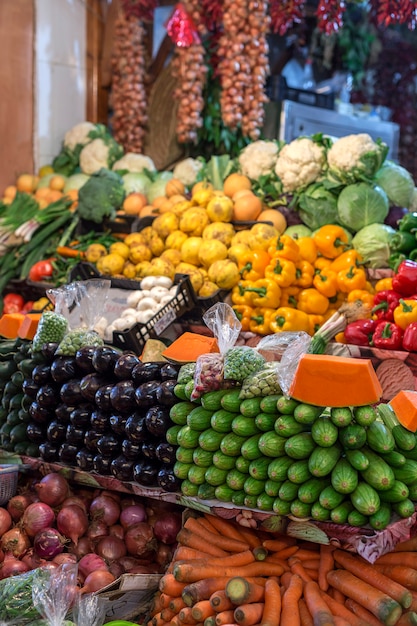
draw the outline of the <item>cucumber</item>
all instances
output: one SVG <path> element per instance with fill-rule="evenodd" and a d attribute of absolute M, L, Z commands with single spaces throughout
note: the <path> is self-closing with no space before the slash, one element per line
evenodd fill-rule
<path fill-rule="evenodd" d="M 254 398 L 248 398 L 241 401 L 240 408 L 240 413 L 244 416 L 250 418 L 255 418 L 257 414 L 261 411 L 261 404 L 262 398 L 258 397 Z"/>
<path fill-rule="evenodd" d="M 333 469 L 341 455 L 341 448 L 337 443 L 332 446 L 327 448 L 316 447 L 312 452 L 309 458 L 309 469 L 313 476 L 320 477 L 328 475 Z"/>
<path fill-rule="evenodd" d="M 413 450 L 416 446 L 416 442 L 415 433 L 413 433 L 400 424 L 396 415 L 389 404 L 380 404 L 377 408 L 378 412 L 384 423 L 390 430 L 398 448 L 401 450 Z"/>
<path fill-rule="evenodd" d="M 274 499 L 274 500 L 272 508 L 273 512 L 277 514 L 278 515 L 284 516 L 289 514 L 290 510 L 291 502 L 282 500 L 278 497 Z"/>
<path fill-rule="evenodd" d="M 323 407 L 319 407 L 312 405 L 308 404 L 300 403 L 294 410 L 293 414 L 296 421 L 303 424 L 313 424 L 316 419 L 321 415 L 323 411 Z"/>
<path fill-rule="evenodd" d="M 259 450 L 263 455 L 274 458 L 285 455 L 285 446 L 287 439 L 278 435 L 274 432 L 270 432 L 262 433 L 259 437 L 258 442 L 258 446 Z"/>
<path fill-rule="evenodd" d="M 244 487 L 244 483 L 248 477 L 248 475 L 239 471 L 235 468 L 227 472 L 226 481 L 227 486 L 236 491 L 242 491 Z"/>
<path fill-rule="evenodd" d="M 358 474 L 357 470 L 353 468 L 347 459 L 341 457 L 337 462 L 331 473 L 331 484 L 336 491 L 342 494 L 347 494 L 353 492 L 356 488 L 358 484 Z"/>
<path fill-rule="evenodd" d="M 246 496 L 245 492 L 242 490 L 238 491 L 234 491 L 232 494 L 231 498 L 231 502 L 236 506 L 243 506 Z"/>
<path fill-rule="evenodd" d="M 351 424 L 345 427 L 339 428 L 339 440 L 344 448 L 345 449 L 359 449 L 363 447 L 366 443 L 367 439 L 367 433 L 366 429 L 362 426 L 358 424 Z"/>
<path fill-rule="evenodd" d="M 193 464 L 189 469 L 188 473 L 187 478 L 192 484 L 199 485 L 205 483 L 203 482 L 208 482 L 205 477 L 206 469 L 208 468 L 202 467 L 197 466 Z"/>
<path fill-rule="evenodd" d="M 192 429 L 196 431 L 203 431 L 211 426 L 212 411 L 207 410 L 197 405 L 187 416 L 186 423 Z"/>
<path fill-rule="evenodd" d="M 368 521 L 372 528 L 379 531 L 383 530 L 387 527 L 390 522 L 392 514 L 392 510 L 391 505 L 385 502 L 381 502 L 379 510 L 375 513 L 369 516 Z"/>
<path fill-rule="evenodd" d="M 373 423 L 377 417 L 377 413 L 374 407 L 370 405 L 366 405 L 360 406 L 353 407 L 353 415 L 355 422 L 359 425 L 366 427 Z"/>
<path fill-rule="evenodd" d="M 364 451 L 370 461 L 368 468 L 362 471 L 361 475 L 364 480 L 375 489 L 379 491 L 390 489 L 393 485 L 395 480 L 395 475 L 393 470 L 380 456 L 369 449 L 365 449 Z"/>
<path fill-rule="evenodd" d="M 326 521 L 330 519 L 330 511 L 322 506 L 318 500 L 311 505 L 311 509 L 310 514 L 312 519 L 318 521 Z"/>
<path fill-rule="evenodd" d="M 379 495 L 382 502 L 392 503 L 401 501 L 409 497 L 410 491 L 406 484 L 399 480 L 395 480 L 392 486 L 389 490 L 381 491 Z"/>
<path fill-rule="evenodd" d="M 363 527 L 367 525 L 368 523 L 368 516 L 364 515 L 354 508 L 348 515 L 348 524 L 355 527 Z"/>
<path fill-rule="evenodd" d="M 200 447 L 204 450 L 213 452 L 220 449 L 220 445 L 223 438 L 225 434 L 217 432 L 211 428 L 209 428 L 204 431 L 198 433 L 199 435 L 197 442 Z"/>
<path fill-rule="evenodd" d="M 14 409 L 8 413 L 6 420 L 7 423 L 12 426 L 12 427 L 22 423 L 22 421 L 20 418 L 19 414 L 19 410 Z"/>
<path fill-rule="evenodd" d="M 255 418 L 255 423 L 259 431 L 266 432 L 270 431 L 274 429 L 275 421 L 277 420 L 277 416 L 278 415 L 264 412 L 260 412 Z"/>
<path fill-rule="evenodd" d="M 290 507 L 290 513 L 295 517 L 300 519 L 309 518 L 311 513 L 311 505 L 307 503 L 304 503 L 297 498 L 291 502 Z"/>
<path fill-rule="evenodd" d="M 249 468 L 251 461 L 251 460 L 244 457 L 240 455 L 240 456 L 236 457 L 235 460 L 235 467 L 241 472 L 248 474 L 249 472 Z"/>
<path fill-rule="evenodd" d="M 229 390 L 222 396 L 221 401 L 221 405 L 224 410 L 231 412 L 239 413 L 242 401 L 240 398 L 240 389 L 235 389 L 233 390 Z"/>
<path fill-rule="evenodd" d="M 401 452 L 406 458 L 414 460 L 417 460 L 417 446 L 415 446 L 415 447 L 409 450 L 401 449 Z"/>
<path fill-rule="evenodd" d="M 292 415 L 283 415 L 275 419 L 273 426 L 273 428 L 278 435 L 285 437 L 290 437 L 305 431 L 306 426 L 296 421 Z"/>
<path fill-rule="evenodd" d="M 379 510 L 381 501 L 378 493 L 372 486 L 365 482 L 359 482 L 358 486 L 350 495 L 351 501 L 356 510 L 366 516 L 372 515 Z"/>
<path fill-rule="evenodd" d="M 189 397 L 186 393 L 186 385 L 184 384 L 176 384 L 173 391 L 175 396 L 179 399 L 183 401 L 184 401 L 188 400 L 190 396 Z"/>
<path fill-rule="evenodd" d="M 353 416 L 350 407 L 332 407 L 330 413 L 330 418 L 333 423 L 338 427 L 343 427 L 348 425 L 352 422 Z"/>
<path fill-rule="evenodd" d="M 194 390 L 194 381 L 192 378 L 191 380 L 187 382 L 184 386 L 184 394 L 187 400 L 190 400 Z M 193 403 L 197 404 L 201 404 L 201 400 L 200 398 L 197 400 L 198 399 L 194 400 L 193 398 Z"/>
<path fill-rule="evenodd" d="M 277 401 L 276 406 L 279 413 L 284 414 L 292 414 L 299 403 L 298 401 L 292 398 L 285 396 L 280 396 Z"/>
<path fill-rule="evenodd" d="M 205 472 L 204 477 L 205 482 L 214 487 L 224 484 L 226 480 L 228 472 L 225 470 L 220 469 L 213 465 L 209 466 L 211 467 L 205 468 Z"/>
<path fill-rule="evenodd" d="M 181 430 L 183 426 L 176 424 L 176 425 L 169 427 L 165 435 L 167 442 L 173 445 L 178 445 L 178 434 L 180 430 Z"/>
<path fill-rule="evenodd" d="M 259 480 L 267 480 L 268 476 L 268 470 L 270 462 L 270 458 L 266 457 L 261 457 L 250 462 L 249 471 L 249 475 Z"/>
<path fill-rule="evenodd" d="M 411 500 L 416 501 L 417 501 L 417 482 L 414 482 L 414 483 L 407 485 L 409 492 L 408 496 Z M 384 496 L 386 493 L 385 491 L 385 493 Z"/>
<path fill-rule="evenodd" d="M 400 517 L 405 518 L 409 518 L 414 514 L 415 510 L 415 505 L 413 501 L 408 498 L 401 501 L 391 504 L 392 508 Z"/>
<path fill-rule="evenodd" d="M 195 465 L 202 467 L 209 467 L 213 462 L 213 452 L 205 450 L 199 447 L 191 451 L 193 452 L 192 456 L 192 460 Z M 178 449 L 177 452 L 178 454 Z"/>
<path fill-rule="evenodd" d="M 294 460 L 286 456 L 285 456 L 274 459 L 270 463 L 268 469 L 268 478 L 277 482 L 280 482 L 286 480 L 289 467 L 294 463 Z"/>
<path fill-rule="evenodd" d="M 228 390 L 214 390 L 216 391 L 205 392 L 201 397 L 201 406 L 205 409 L 214 412 L 221 409 L 221 399 Z"/>
<path fill-rule="evenodd" d="M 345 501 L 341 503 L 341 504 L 330 511 L 330 518 L 332 522 L 340 524 L 346 524 L 347 522 L 349 513 L 353 510 L 353 504 L 349 501 Z"/>
<path fill-rule="evenodd" d="M 279 490 L 278 497 L 282 500 L 290 502 L 297 498 L 298 490 L 298 484 L 294 483 L 289 480 L 285 480 L 282 484 Z"/>
<path fill-rule="evenodd" d="M 312 478 L 307 459 L 303 459 L 294 462 L 288 469 L 287 476 L 290 481 L 299 485 Z"/>
<path fill-rule="evenodd" d="M 244 502 L 244 506 L 250 508 L 256 508 L 257 500 L 258 495 L 253 495 L 245 494 Z"/>
<path fill-rule="evenodd" d="M 218 432 L 223 433 L 227 433 L 231 432 L 231 426 L 234 419 L 237 415 L 237 413 L 228 411 L 221 409 L 212 414 L 211 419 L 210 425 L 212 429 Z"/>
<path fill-rule="evenodd" d="M 290 457 L 297 460 L 304 459 L 308 458 L 316 446 L 314 441 L 310 432 L 305 432 L 294 435 L 286 440 L 284 446 L 285 453 Z"/>
<path fill-rule="evenodd" d="M 375 421 L 367 429 L 367 442 L 369 447 L 376 452 L 386 453 L 395 449 L 395 441 L 391 431 L 383 422 Z"/>
<path fill-rule="evenodd" d="M 242 415 L 237 415 L 233 420 L 231 426 L 232 431 L 237 435 L 241 436 L 246 438 L 251 436 L 260 432 L 256 425 L 255 420 L 251 417 L 246 417 Z"/>
<path fill-rule="evenodd" d="M 269 495 L 265 492 L 258 495 L 256 503 L 256 508 L 257 508 L 263 511 L 272 511 L 273 504 L 275 499 L 274 497 Z"/>
<path fill-rule="evenodd" d="M 277 497 L 279 492 L 280 487 L 282 483 L 283 482 L 278 482 L 268 479 L 265 482 L 265 493 L 270 496 Z"/>
<path fill-rule="evenodd" d="M 297 493 L 297 497 L 303 502 L 311 504 L 318 500 L 320 495 L 321 491 L 330 484 L 328 479 L 318 478 L 313 477 L 307 480 L 307 481 L 300 485 Z"/>
<path fill-rule="evenodd" d="M 417 461 L 411 459 L 407 459 L 404 465 L 400 467 L 394 467 L 393 470 L 396 479 L 404 482 L 407 486 L 417 481 Z"/>
<path fill-rule="evenodd" d="M 240 454 L 245 458 L 249 460 L 253 460 L 262 456 L 262 453 L 259 447 L 259 441 L 261 437 L 261 434 L 257 434 L 245 440 L 241 447 L 241 451 Z"/>
<path fill-rule="evenodd" d="M 268 396 L 261 398 L 260 408 L 262 412 L 269 414 L 277 415 L 279 413 L 277 407 L 277 401 L 283 396 L 276 394 Z"/>
<path fill-rule="evenodd" d="M 383 454 L 381 453 L 380 455 L 384 460 L 386 462 L 392 467 L 401 467 L 405 464 L 406 460 L 406 457 L 400 452 L 395 450 L 391 451 L 391 452 Z"/>
<path fill-rule="evenodd" d="M 170 408 L 169 415 L 172 421 L 176 424 L 185 425 L 187 422 L 187 417 L 190 412 L 195 408 L 195 404 L 187 401 L 182 401 L 184 402 L 179 402 L 175 404 Z"/>
<path fill-rule="evenodd" d="M 329 418 L 324 416 L 319 416 L 314 422 L 311 426 L 311 434 L 314 442 L 322 447 L 329 447 L 336 443 L 338 437 L 339 431 L 338 429 Z"/>
<path fill-rule="evenodd" d="M 264 491 L 265 481 L 256 479 L 250 476 L 245 479 L 243 488 L 246 494 L 252 496 L 257 496 Z"/>
<path fill-rule="evenodd" d="M 206 483 L 204 483 L 200 485 L 199 484 L 198 489 L 197 496 L 199 499 L 206 500 L 210 500 L 215 498 L 215 487 Z"/>
<path fill-rule="evenodd" d="M 335 490 L 331 484 L 325 488 L 323 490 L 320 494 L 319 498 L 319 502 L 322 507 L 330 511 L 340 505 L 345 499 L 345 495 Z"/>
<path fill-rule="evenodd" d="M 364 470 L 369 466 L 369 459 L 362 450 L 354 450 L 346 449 L 345 452 L 345 456 L 354 469 L 359 471 Z"/>
<path fill-rule="evenodd" d="M 220 485 L 215 488 L 215 498 L 220 501 L 227 502 L 231 502 L 231 499 L 233 495 L 234 491 L 231 489 L 225 484 L 221 485 Z"/>
<path fill-rule="evenodd" d="M 184 425 L 178 432 L 177 437 L 177 443 L 181 446 L 187 448 L 196 448 L 199 444 L 200 431 L 196 431 L 192 429 L 187 425 Z"/>
<path fill-rule="evenodd" d="M 222 470 L 230 470 L 234 468 L 236 463 L 236 460 L 234 456 L 224 454 L 221 450 L 218 450 L 213 453 L 206 453 L 212 455 L 212 463 L 218 468 Z"/>
<path fill-rule="evenodd" d="M 23 441 L 27 441 L 27 436 L 26 434 L 27 430 L 26 423 L 19 422 L 19 423 L 13 426 L 10 432 L 10 442 L 14 445 Z"/>
<path fill-rule="evenodd" d="M 181 493 L 186 496 L 191 497 L 196 497 L 198 493 L 199 485 L 192 483 L 187 479 L 186 479 L 182 481 L 181 486 Z"/>
<path fill-rule="evenodd" d="M 190 468 L 194 466 L 192 463 L 185 463 L 177 461 L 176 461 L 173 467 L 173 472 L 176 477 L 182 480 L 183 480 L 187 479 L 188 473 L 190 469 Z"/>
<path fill-rule="evenodd" d="M 234 433 L 229 433 L 227 434 L 223 434 L 220 443 L 220 448 L 221 452 L 226 455 L 231 457 L 235 457 L 240 456 L 243 444 L 247 441 L 247 438 L 238 435 Z"/>

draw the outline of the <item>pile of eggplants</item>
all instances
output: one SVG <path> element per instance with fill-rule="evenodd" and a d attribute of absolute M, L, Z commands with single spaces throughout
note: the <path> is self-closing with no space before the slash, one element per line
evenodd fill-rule
<path fill-rule="evenodd" d="M 131 352 L 121 352 L 112 346 L 86 347 L 79 349 L 73 357 L 56 355 L 57 344 L 43 345 L 42 353 L 43 361 L 35 365 L 23 384 L 23 392 L 31 401 L 28 405 L 29 421 L 27 425 L 27 438 L 39 446 L 39 455 L 46 462 L 57 462 L 86 471 L 113 476 L 120 481 L 135 481 L 144 487 L 158 487 L 166 491 L 178 491 L 179 483 L 173 472 L 176 448 L 165 440 L 166 430 L 174 424 L 169 417 L 170 407 L 178 401 L 173 392 L 179 368 L 167 362 L 141 362 L 137 355 Z"/>

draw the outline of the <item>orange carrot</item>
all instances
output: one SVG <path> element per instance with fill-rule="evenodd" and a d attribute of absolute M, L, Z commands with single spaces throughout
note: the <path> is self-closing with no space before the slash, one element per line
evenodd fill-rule
<path fill-rule="evenodd" d="M 415 611 L 417 612 L 417 592 L 413 590 L 411 590 L 412 598 L 412 602 L 410 607 L 410 610 Z"/>
<path fill-rule="evenodd" d="M 204 620 L 204 626 L 215 626 L 215 615 L 212 615 Z"/>
<path fill-rule="evenodd" d="M 278 552 L 283 549 L 287 547 L 295 545 L 297 542 L 295 538 L 288 536 L 283 536 L 276 539 L 267 539 L 262 542 L 262 545 L 270 551 L 273 552 Z"/>
<path fill-rule="evenodd" d="M 230 609 L 222 612 L 217 613 L 215 616 L 215 622 L 216 626 L 223 626 L 227 624 L 231 624 L 234 623 L 234 609 Z"/>
<path fill-rule="evenodd" d="M 352 626 L 365 626 L 362 620 L 361 620 L 351 611 L 343 604 L 340 603 L 333 598 L 327 593 L 320 590 L 322 596 L 328 607 L 330 611 L 334 617 L 340 617 L 346 620 Z"/>
<path fill-rule="evenodd" d="M 300 626 L 314 626 L 313 618 L 312 618 L 304 599 L 300 597 L 298 604 L 300 620 Z"/>
<path fill-rule="evenodd" d="M 173 572 L 176 580 L 186 583 L 190 583 L 195 582 L 204 578 L 209 578 L 219 576 L 227 576 L 231 577 L 238 576 L 248 576 L 252 577 L 263 576 L 280 576 L 284 571 L 281 565 L 272 563 L 258 562 L 254 562 L 240 567 L 236 566 L 223 567 L 215 565 L 204 564 L 198 565 L 194 562 L 189 563 L 185 562 L 175 563 Z"/>
<path fill-rule="evenodd" d="M 273 553 L 275 559 L 276 558 L 282 560 L 288 559 L 290 557 L 294 555 L 298 552 L 298 546 L 294 545 L 293 546 L 289 546 L 279 551 Z"/>
<path fill-rule="evenodd" d="M 328 592 L 328 593 L 331 597 L 337 601 L 342 604 L 345 602 L 346 598 L 344 594 L 340 591 L 332 587 L 329 587 Z"/>
<path fill-rule="evenodd" d="M 171 620 L 177 613 L 172 611 L 168 608 L 164 608 L 161 612 L 161 618 L 166 622 L 170 622 Z"/>
<path fill-rule="evenodd" d="M 174 617 L 169 624 L 171 625 L 169 626 L 182 626 L 178 615 Z"/>
<path fill-rule="evenodd" d="M 310 560 L 314 559 L 318 560 L 320 559 L 320 555 L 318 551 L 299 547 L 299 548 L 296 554 L 295 554 L 298 559 L 302 561 L 306 560 Z"/>
<path fill-rule="evenodd" d="M 185 584 L 176 580 L 173 574 L 169 573 L 170 574 L 164 574 L 161 579 L 159 584 L 159 588 L 161 592 L 174 597 L 180 596 L 185 586 Z"/>
<path fill-rule="evenodd" d="M 180 597 L 172 598 L 171 599 L 169 603 L 168 607 L 171 611 L 175 613 L 179 613 L 180 610 L 186 606 L 181 596 Z"/>
<path fill-rule="evenodd" d="M 345 604 L 346 607 L 366 624 L 369 626 L 380 626 L 381 622 L 371 613 L 364 607 L 360 604 L 353 600 L 347 597 Z"/>
<path fill-rule="evenodd" d="M 302 562 L 296 557 L 290 557 L 288 560 L 289 565 L 293 574 L 298 574 L 304 582 L 312 581 L 311 577 L 306 571 L 304 567 Z"/>
<path fill-rule="evenodd" d="M 288 567 L 288 570 L 283 573 L 280 578 L 281 588 L 282 590 L 286 590 L 288 587 L 291 581 L 293 575 L 290 569 Z"/>
<path fill-rule="evenodd" d="M 204 560 L 210 565 L 223 567 L 236 566 L 241 566 L 250 564 L 255 562 L 255 556 L 251 550 L 247 550 L 240 552 L 232 553 L 228 556 L 215 558 L 216 557 L 210 557 Z"/>
<path fill-rule="evenodd" d="M 210 532 L 199 523 L 198 519 L 191 517 L 189 517 L 184 524 L 184 528 L 197 535 L 202 539 L 206 542 L 228 552 L 241 552 L 249 549 L 248 544 L 240 540 L 234 539 L 218 534 Z"/>
<path fill-rule="evenodd" d="M 279 626 L 280 622 L 281 608 L 281 592 L 279 584 L 274 578 L 268 578 L 265 585 L 264 594 L 264 604 L 263 611 L 260 622 L 263 626 Z"/>
<path fill-rule="evenodd" d="M 205 519 L 216 529 L 216 531 L 226 537 L 246 542 L 237 524 L 229 520 L 227 520 L 207 514 L 204 514 Z"/>
<path fill-rule="evenodd" d="M 303 561 L 302 562 L 302 563 L 305 569 L 310 570 L 314 570 L 318 572 L 319 567 L 320 559 L 307 559 Z M 297 558 L 297 554 L 296 554 L 294 558 Z"/>
<path fill-rule="evenodd" d="M 161 612 L 159 612 L 155 614 L 150 621 L 151 626 L 161 626 L 164 624 L 166 624 L 165 620 L 162 617 Z"/>
<path fill-rule="evenodd" d="M 234 610 L 234 621 L 241 626 L 253 626 L 261 621 L 264 610 L 264 602 L 254 602 L 247 604 L 242 604 Z"/>
<path fill-rule="evenodd" d="M 313 619 L 315 626 L 334 626 L 334 622 L 332 614 L 322 596 L 318 584 L 314 581 L 309 581 L 304 584 L 304 598 L 307 606 Z"/>
<path fill-rule="evenodd" d="M 239 530 L 241 534 L 244 539 L 252 549 L 256 548 L 262 545 L 262 542 L 258 532 L 256 533 L 251 529 L 243 527 L 240 527 Z"/>
<path fill-rule="evenodd" d="M 200 517 L 196 518 L 199 524 L 205 528 L 210 532 L 215 533 L 213 534 L 218 534 L 218 532 L 216 528 L 211 522 L 207 515 L 202 517 Z M 211 516 L 209 517 L 213 517 L 215 516 Z"/>
<path fill-rule="evenodd" d="M 329 587 L 327 579 L 327 573 L 334 568 L 334 557 L 333 559 L 334 546 L 322 544 L 320 546 L 320 557 L 318 573 L 318 582 L 319 586 L 323 591 L 327 591 L 328 587 Z"/>
<path fill-rule="evenodd" d="M 169 595 L 165 593 L 160 593 L 158 600 L 158 604 L 161 610 L 162 609 L 168 607 L 170 603 L 173 598 Z"/>
<path fill-rule="evenodd" d="M 303 581 L 298 575 L 292 574 L 290 582 L 282 597 L 281 620 L 281 626 L 300 626 L 300 617 L 298 604 L 303 591 Z"/>
<path fill-rule="evenodd" d="M 177 540 L 179 544 L 187 546 L 195 549 L 200 550 L 202 546 L 202 537 L 191 531 L 183 527 L 179 532 L 177 536 Z M 228 551 L 222 549 L 216 545 L 204 542 L 205 551 L 213 556 L 228 556 Z"/>
<path fill-rule="evenodd" d="M 396 626 L 415 626 L 417 623 L 417 613 L 413 611 L 407 611 L 402 614 L 400 618 L 396 623 Z"/>
<path fill-rule="evenodd" d="M 235 607 L 229 598 L 228 598 L 224 589 L 220 589 L 212 594 L 209 599 L 211 605 L 215 612 L 219 612 L 231 609 Z"/>
<path fill-rule="evenodd" d="M 349 571 L 338 569 L 328 573 L 328 578 L 329 584 L 340 590 L 346 595 L 364 606 L 387 626 L 393 626 L 399 618 L 402 612 L 401 605 L 388 595 L 366 582 L 355 576 Z"/>
<path fill-rule="evenodd" d="M 225 587 L 225 593 L 232 603 L 236 605 L 244 603 L 247 604 L 253 602 L 258 602 L 264 599 L 266 582 L 264 586 L 249 582 L 246 578 L 239 576 L 230 579 Z"/>
<path fill-rule="evenodd" d="M 58 255 L 63 257 L 66 258 L 72 258 L 76 259 L 77 258 L 84 259 L 85 257 L 85 252 L 80 250 L 78 250 L 69 246 L 58 246 L 55 251 Z"/>
<path fill-rule="evenodd" d="M 349 622 L 343 618 L 339 616 L 333 616 L 333 620 L 334 626 L 353 626 L 352 622 Z"/>
<path fill-rule="evenodd" d="M 214 611 L 212 606 L 209 600 L 203 600 L 198 602 L 191 608 L 191 612 L 193 617 L 197 622 L 201 622 L 212 615 L 214 615 Z"/>
<path fill-rule="evenodd" d="M 415 552 L 401 552 L 390 552 L 379 557 L 375 562 L 377 564 L 390 565 L 392 566 L 397 565 L 401 565 L 416 569 L 416 565 L 417 561 Z"/>
<path fill-rule="evenodd" d="M 393 550 L 395 552 L 402 551 L 400 552 L 407 551 L 413 552 L 417 551 L 417 535 L 414 535 L 414 536 L 408 539 L 403 541 L 396 544 Z"/>
<path fill-rule="evenodd" d="M 224 575 L 224 576 L 205 578 L 200 579 L 195 582 L 185 585 L 182 594 L 182 598 L 187 606 L 191 606 L 200 600 L 209 599 L 214 592 L 225 589 L 227 583 L 231 577 Z M 264 586 L 266 579 L 263 577 L 259 577 L 253 578 L 253 577 L 248 580 Z"/>
<path fill-rule="evenodd" d="M 373 587 L 387 594 L 405 608 L 410 607 L 412 599 L 411 592 L 402 585 L 381 573 L 359 556 L 351 554 L 342 550 L 334 550 L 334 558 L 337 563 L 350 572 L 365 582 L 370 581 Z"/>
<path fill-rule="evenodd" d="M 187 606 L 180 610 L 180 611 L 178 615 L 179 617 L 180 622 L 186 624 L 196 624 L 197 620 L 193 617 L 192 611 L 192 607 L 187 607 Z"/>
<path fill-rule="evenodd" d="M 375 562 L 374 566 L 378 571 L 387 576 L 411 590 L 417 591 L 417 570 L 406 566 L 397 565 L 393 566 L 387 565 L 382 565 Z M 417 567 L 417 561 L 416 564 Z"/>
<path fill-rule="evenodd" d="M 175 561 L 188 560 L 205 559 L 209 558 L 213 558 L 213 555 L 203 551 L 183 545 L 178 545 L 175 551 L 174 558 Z"/>

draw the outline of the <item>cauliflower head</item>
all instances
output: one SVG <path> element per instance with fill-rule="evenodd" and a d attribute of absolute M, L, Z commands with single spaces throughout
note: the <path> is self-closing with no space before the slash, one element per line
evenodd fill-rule
<path fill-rule="evenodd" d="M 275 172 L 282 182 L 284 192 L 293 192 L 314 182 L 320 177 L 326 161 L 324 149 L 311 139 L 306 137 L 302 137 L 294 140 L 284 146 L 279 153 L 275 166 Z"/>
<path fill-rule="evenodd" d="M 117 144 L 114 139 L 109 136 L 104 138 L 99 137 L 94 139 L 83 147 L 80 153 L 79 161 L 82 172 L 89 175 L 93 174 L 102 168 L 110 169 L 115 160 L 122 156 L 123 151 L 122 147 Z"/>
<path fill-rule="evenodd" d="M 327 161 L 329 169 L 329 175 L 337 181 L 349 184 L 361 181 L 370 182 L 378 170 L 382 165 L 388 153 L 388 146 L 380 140 L 374 141 L 370 135 L 366 133 L 359 133 L 345 136 L 336 140 L 327 152 Z"/>
<path fill-rule="evenodd" d="M 241 172 L 252 180 L 256 180 L 265 175 L 272 174 L 278 155 L 278 146 L 276 142 L 264 140 L 257 140 L 247 145 L 240 153 L 238 159 Z"/>
<path fill-rule="evenodd" d="M 92 131 L 96 129 L 96 125 L 90 122 L 86 121 L 78 124 L 73 127 L 65 133 L 64 138 L 64 146 L 70 148 L 72 151 L 78 144 L 83 145 L 87 144 L 91 139 L 88 134 Z"/>
<path fill-rule="evenodd" d="M 141 173 L 145 169 L 152 172 L 156 171 L 155 165 L 151 157 L 141 154 L 127 152 L 119 159 L 113 164 L 112 169 L 115 170 L 127 170 L 130 172 L 134 172 Z"/>
<path fill-rule="evenodd" d="M 203 163 L 197 159 L 196 159 L 190 157 L 183 160 L 176 164 L 173 170 L 173 174 L 174 178 L 179 179 L 186 187 L 192 186 L 196 182 L 197 176 L 203 165 Z"/>

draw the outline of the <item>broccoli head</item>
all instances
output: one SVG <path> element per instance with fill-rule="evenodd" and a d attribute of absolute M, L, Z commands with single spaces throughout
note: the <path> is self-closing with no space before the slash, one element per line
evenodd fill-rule
<path fill-rule="evenodd" d="M 122 179 L 117 173 L 102 167 L 100 170 L 93 174 L 85 184 L 79 189 L 78 204 L 77 211 L 81 218 L 98 223 L 101 223 L 105 217 L 114 217 L 117 209 L 121 207 L 125 196 Z"/>

